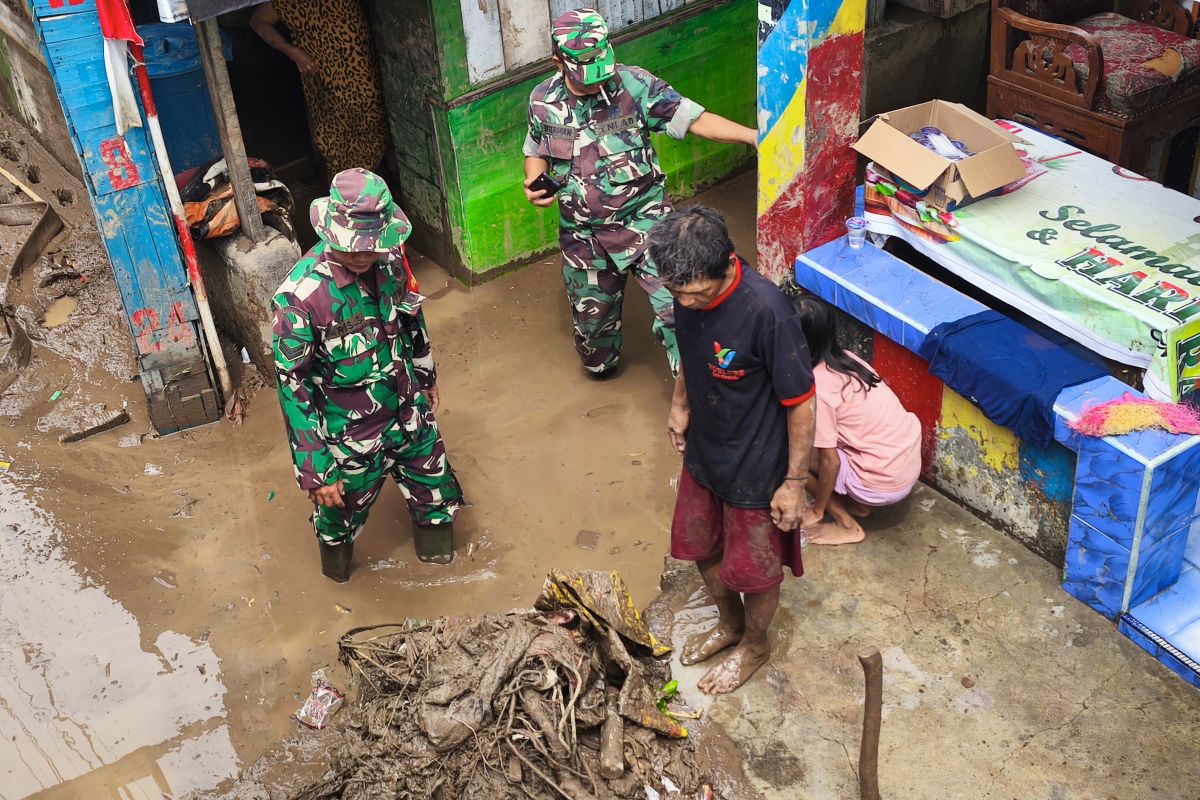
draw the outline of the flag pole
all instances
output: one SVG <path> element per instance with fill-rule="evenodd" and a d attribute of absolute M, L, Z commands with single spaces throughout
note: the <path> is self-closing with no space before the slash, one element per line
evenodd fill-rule
<path fill-rule="evenodd" d="M 134 62 L 139 90 L 148 124 L 161 178 L 164 183 L 176 229 L 182 247 L 187 274 L 195 295 L 204 334 L 225 402 L 229 402 L 234 396 L 234 389 L 217 331 L 199 265 L 194 241 L 186 219 L 182 201 L 167 152 L 144 58 L 143 45 L 135 42 L 130 42 L 129 47 Z"/>

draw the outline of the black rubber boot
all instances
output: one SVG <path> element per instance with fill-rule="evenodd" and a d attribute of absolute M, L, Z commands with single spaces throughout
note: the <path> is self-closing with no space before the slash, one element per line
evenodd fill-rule
<path fill-rule="evenodd" d="M 353 542 L 348 541 L 342 544 L 334 545 L 319 541 L 322 574 L 336 582 L 341 583 L 349 582 L 353 553 Z"/>
<path fill-rule="evenodd" d="M 421 562 L 441 564 L 450 564 L 454 557 L 453 538 L 453 523 L 414 527 L 414 544 L 417 557 Z"/>
<path fill-rule="evenodd" d="M 603 368 L 599 371 L 595 371 L 584 369 L 585 375 L 591 380 L 599 382 L 606 381 L 615 377 L 618 372 L 618 365 L 614 364 Z"/>

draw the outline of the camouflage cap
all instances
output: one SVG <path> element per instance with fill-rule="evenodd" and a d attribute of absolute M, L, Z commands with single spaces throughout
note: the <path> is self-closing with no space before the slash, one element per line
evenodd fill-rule
<path fill-rule="evenodd" d="M 379 176 L 362 168 L 351 168 L 335 174 L 330 187 L 330 195 L 313 201 L 310 208 L 310 221 L 317 235 L 333 249 L 345 252 L 387 252 L 401 245 L 411 233 L 411 225 L 405 214 L 394 201 L 386 182 Z"/>
<path fill-rule="evenodd" d="M 568 72 L 576 82 L 589 86 L 600 84 L 610 79 L 615 72 L 615 56 L 608 39 L 608 24 L 598 11 L 590 8 L 583 8 L 564 13 L 555 20 L 552 30 L 552 40 Z"/>

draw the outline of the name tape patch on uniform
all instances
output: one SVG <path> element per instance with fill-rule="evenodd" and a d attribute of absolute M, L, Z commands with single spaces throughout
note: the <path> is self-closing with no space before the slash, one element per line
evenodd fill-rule
<path fill-rule="evenodd" d="M 560 138 L 573 140 L 576 136 L 576 129 L 570 126 L 551 124 L 543 124 L 542 128 L 546 135 L 553 138 Z"/>
<path fill-rule="evenodd" d="M 638 130 L 640 120 L 637 114 L 631 114 L 619 117 L 594 125 L 595 135 L 600 136 L 619 131 L 628 130 Z"/>
<path fill-rule="evenodd" d="M 368 324 L 367 318 L 361 313 L 358 313 L 345 320 L 336 323 L 330 326 L 326 334 L 327 338 L 338 338 L 362 331 Z"/>

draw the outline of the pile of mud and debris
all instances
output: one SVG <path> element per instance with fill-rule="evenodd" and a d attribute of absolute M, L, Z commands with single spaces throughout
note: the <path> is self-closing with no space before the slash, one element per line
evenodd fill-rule
<path fill-rule="evenodd" d="M 37 430 L 74 433 L 117 415 L 126 397 L 125 382 L 135 372 L 133 347 L 119 292 L 89 203 L 76 201 L 87 196 L 79 176 L 58 162 L 23 125 L 0 108 L 0 417 L 17 417 L 30 410 L 38 416 Z"/>
<path fill-rule="evenodd" d="M 674 699 L 666 647 L 649 632 L 618 575 L 607 572 L 555 572 L 550 575 L 533 611 L 422 621 L 355 629 L 342 637 L 339 655 L 358 691 L 358 699 L 325 731 L 332 734 L 330 767 L 319 781 L 292 795 L 295 800 L 390 798 L 433 798 L 437 800 L 504 800 L 520 798 L 565 798 L 569 800 L 604 800 L 608 798 L 701 798 L 714 796 L 696 764 L 695 747 L 680 720 L 698 715 Z"/>

